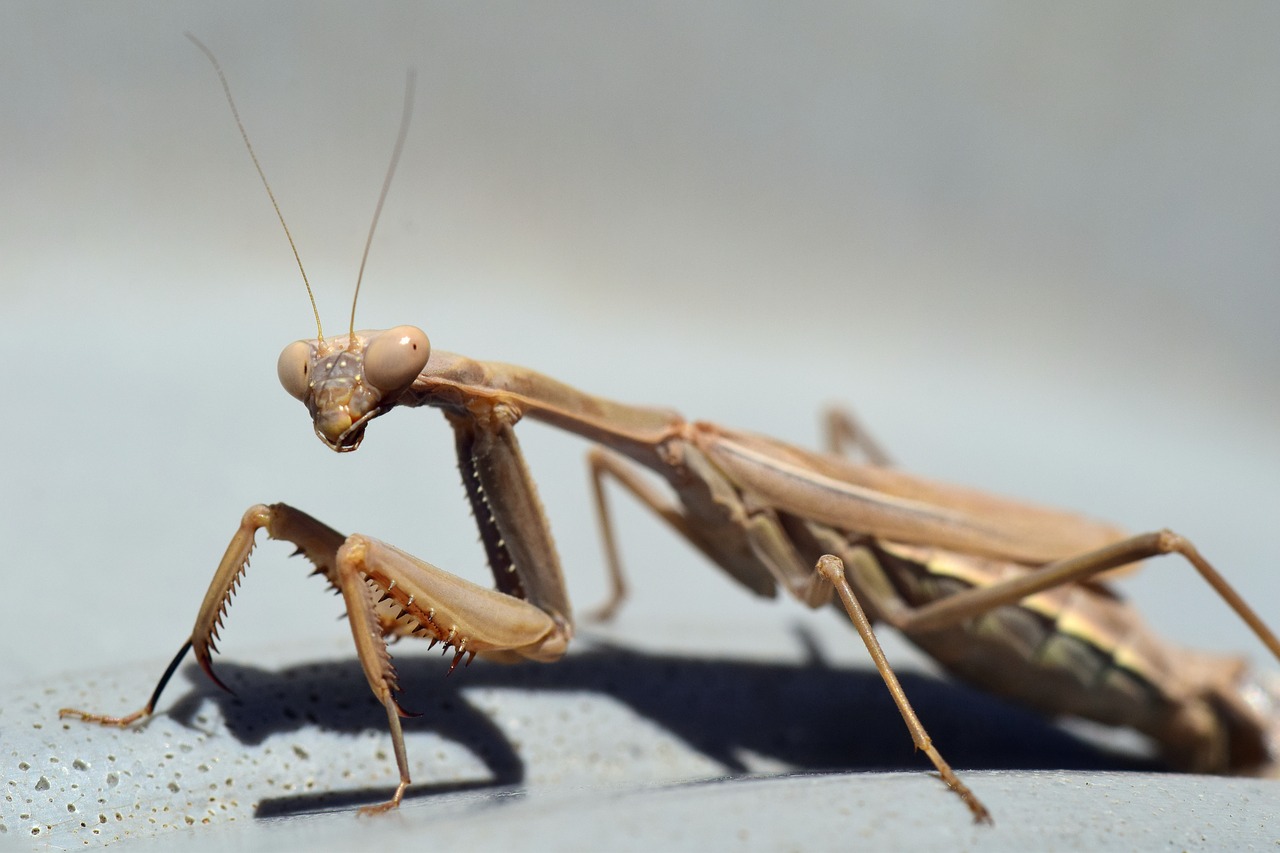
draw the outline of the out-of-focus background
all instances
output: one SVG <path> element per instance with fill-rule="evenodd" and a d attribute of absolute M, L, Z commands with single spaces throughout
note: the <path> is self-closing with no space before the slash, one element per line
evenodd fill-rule
<path fill-rule="evenodd" d="M 186 635 L 212 570 L 245 506 L 286 499 L 342 529 L 378 535 L 476 581 L 487 577 L 457 479 L 449 430 L 433 413 L 401 413 L 376 422 L 358 454 L 337 457 L 312 436 L 304 409 L 277 387 L 273 361 L 286 342 L 315 333 L 299 275 L 207 61 L 182 34 L 192 31 L 217 52 L 313 283 L 327 332 L 345 328 L 356 267 L 398 122 L 406 69 L 418 70 L 415 119 L 367 269 L 357 326 L 422 325 L 437 348 L 530 366 L 587 390 L 814 444 L 822 405 L 849 404 L 907 469 L 1087 512 L 1140 531 L 1168 525 L 1188 535 L 1271 621 L 1280 621 L 1275 525 L 1280 477 L 1280 249 L 1279 9 L 1168 4 L 902 6 L 898 4 L 322 4 L 66 3 L 10 4 L 0 36 L 0 344 L 9 392 L 0 515 L 4 584 L 0 597 L 0 686 L 58 684 L 107 667 L 160 666 Z M 691 627 L 832 619 L 751 599 L 623 499 L 619 527 L 635 595 L 622 627 L 660 646 Z M 276 546 L 263 546 L 227 621 L 224 659 L 249 661 L 263 646 L 342 649 L 337 604 Z M 603 574 L 579 442 L 530 423 L 520 430 L 557 538 L 574 600 L 585 607 L 603 595 Z M 1259 646 L 1186 566 L 1164 560 L 1127 585 L 1154 625 L 1182 642 L 1264 658 Z M 889 641 L 905 668 L 922 665 L 903 642 Z"/>

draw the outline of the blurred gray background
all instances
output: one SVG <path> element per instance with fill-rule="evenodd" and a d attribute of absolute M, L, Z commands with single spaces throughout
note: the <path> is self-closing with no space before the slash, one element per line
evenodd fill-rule
<path fill-rule="evenodd" d="M 1280 620 L 1276 544 L 1280 362 L 1280 85 L 1280 8 L 1269 4 L 963 4 L 833 3 L 247 4 L 6 4 L 0 39 L 0 350 L 6 370 L 8 424 L 0 514 L 5 586 L 0 596 L 0 687 L 165 657 L 187 634 L 207 581 L 245 506 L 286 499 L 344 530 L 375 534 L 478 581 L 485 577 L 442 421 L 432 413 L 402 413 L 375 423 L 358 454 L 337 457 L 313 437 L 304 409 L 278 388 L 273 362 L 286 342 L 315 334 L 302 283 L 207 61 L 181 34 L 195 32 L 222 60 L 251 138 L 297 241 L 329 333 L 344 329 L 360 250 L 397 127 L 406 69 L 419 72 L 414 124 L 367 270 L 357 326 L 422 325 L 437 348 L 526 365 L 591 391 L 813 444 L 822 404 L 849 404 L 908 469 L 1086 512 L 1141 530 L 1169 525 L 1194 539 L 1273 623 Z M 622 546 L 636 586 L 632 613 L 677 624 L 808 618 L 749 598 L 640 512 L 620 502 Z M 256 645 L 346 637 L 335 602 L 278 546 L 263 547 L 230 615 L 223 652 L 248 659 Z M 595 603 L 604 586 L 580 443 L 531 423 L 521 429 L 577 603 Z M 1168 560 L 1127 584 L 1157 627 L 1187 643 L 1263 656 L 1260 647 L 1188 569 Z"/>

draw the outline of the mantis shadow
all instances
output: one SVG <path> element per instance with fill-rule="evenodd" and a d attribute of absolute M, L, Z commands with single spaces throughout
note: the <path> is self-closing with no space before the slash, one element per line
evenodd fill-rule
<path fill-rule="evenodd" d="M 824 662 L 815 645 L 802 634 L 811 659 L 799 665 L 639 652 L 599 642 L 552 665 L 477 663 L 448 677 L 450 659 L 399 653 L 394 660 L 403 686 L 401 705 L 422 714 L 402 721 L 406 735 L 429 732 L 463 746 L 486 766 L 491 779 L 452 784 L 413 785 L 405 798 L 477 789 L 518 788 L 525 778 L 525 766 L 507 734 L 465 697 L 467 688 L 500 688 L 540 693 L 585 692 L 611 697 L 723 767 L 726 776 L 749 775 L 743 753 L 763 756 L 801 772 L 932 770 L 918 754 L 880 677 L 873 669 L 833 667 Z M 386 730 L 385 713 L 370 693 L 358 660 L 345 659 L 301 664 L 276 671 L 222 661 L 217 671 L 236 694 L 219 691 L 194 664 L 181 671 L 192 686 L 166 713 L 184 725 L 193 726 L 201 704 L 210 700 L 218 706 L 229 733 L 243 744 L 258 744 L 270 736 L 312 726 L 342 733 Z M 1111 751 L 1056 727 L 1042 717 L 965 686 L 926 675 L 899 673 L 904 689 L 933 738 L 956 769 L 1156 770 L 1158 763 Z M 377 802 L 388 794 L 382 788 L 263 799 L 256 816 L 270 817 Z"/>

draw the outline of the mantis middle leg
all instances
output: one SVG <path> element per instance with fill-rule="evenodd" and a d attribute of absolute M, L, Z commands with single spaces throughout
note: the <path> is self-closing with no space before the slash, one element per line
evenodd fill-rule
<path fill-rule="evenodd" d="M 697 472 L 699 481 L 716 495 L 718 514 L 705 505 L 694 522 L 688 502 L 682 507 L 660 495 L 645 478 L 638 467 L 620 456 L 594 449 L 589 458 L 612 577 L 621 578 L 615 541 L 604 498 L 603 479 L 611 476 L 689 542 L 745 585 L 761 594 L 774 595 L 774 586 L 759 583 L 764 576 L 787 588 L 798 599 L 814 608 L 831 602 L 833 589 L 839 594 L 840 600 L 886 685 L 917 748 L 926 754 L 944 781 L 966 804 L 977 822 L 992 822 L 987 808 L 959 778 L 935 746 L 915 712 L 885 656 L 864 609 L 848 583 L 834 584 L 843 577 L 843 564 L 837 555 L 823 555 L 813 569 L 805 564 L 776 515 L 770 509 L 731 503 L 733 490 L 695 449 L 686 447 L 685 462 Z"/>

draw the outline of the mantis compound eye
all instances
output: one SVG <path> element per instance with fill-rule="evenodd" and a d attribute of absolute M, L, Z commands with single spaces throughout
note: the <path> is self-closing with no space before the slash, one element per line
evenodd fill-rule
<path fill-rule="evenodd" d="M 292 396 L 304 402 L 310 387 L 310 368 L 312 357 L 312 347 L 306 341 L 295 341 L 287 346 L 280 355 L 277 366 L 279 380 L 286 391 Z"/>
<path fill-rule="evenodd" d="M 364 354 L 364 381 L 383 392 L 391 392 L 400 390 L 411 384 L 425 366 L 430 354 L 430 344 L 425 332 L 413 326 L 401 325 L 380 333 L 367 344 Z"/>

